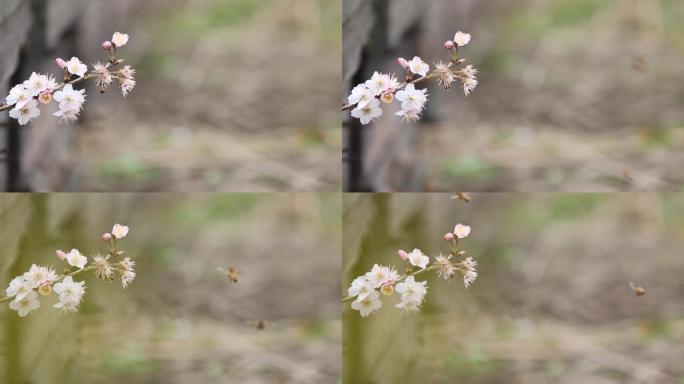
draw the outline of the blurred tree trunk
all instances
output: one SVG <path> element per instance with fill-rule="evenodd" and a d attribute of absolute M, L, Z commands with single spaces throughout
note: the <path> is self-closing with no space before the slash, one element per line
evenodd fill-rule
<path fill-rule="evenodd" d="M 18 249 L 9 270 L 9 280 L 25 272 L 26 263 L 24 262 L 33 251 L 37 245 L 43 242 L 35 235 L 45 231 L 45 195 L 30 195 L 28 205 L 19 205 L 19 212 L 14 212 L 14 215 L 24 216 L 28 218 L 28 225 L 16 231 L 15 234 L 19 239 Z M 22 349 L 22 319 L 17 316 L 16 312 L 3 308 L 8 311 L 6 315 L 6 349 L 5 353 L 6 369 L 6 382 L 10 384 L 28 382 L 24 377 Z"/>
<path fill-rule="evenodd" d="M 403 316 L 394 306 L 396 297 L 383 299 L 384 307 L 378 312 L 367 318 L 363 318 L 355 311 L 349 309 L 349 303 L 345 304 L 343 310 L 343 373 L 344 383 L 357 384 L 410 382 L 415 367 L 420 357 L 415 353 L 420 350 L 408 347 L 420 344 L 419 315 Z M 346 204 L 343 223 L 344 241 L 344 278 L 345 290 L 355 277 L 362 275 L 375 263 L 399 267 L 400 273 L 403 269 L 396 254 L 397 244 L 409 244 L 422 248 L 427 245 L 426 211 L 422 203 L 416 204 L 409 196 L 398 198 L 389 195 L 378 194 L 374 195 L 358 195 L 352 198 L 352 204 Z"/>

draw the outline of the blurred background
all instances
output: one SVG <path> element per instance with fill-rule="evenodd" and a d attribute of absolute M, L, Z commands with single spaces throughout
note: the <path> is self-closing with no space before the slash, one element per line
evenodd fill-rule
<path fill-rule="evenodd" d="M 340 233 L 340 205 L 339 196 L 302 194 L 262 195 L 200 195 L 190 196 L 121 194 L 117 195 L 76 195 L 0 195 L 0 285 L 3 291 L 11 279 L 29 269 L 32 263 L 59 266 L 53 251 L 75 247 L 88 255 L 106 251 L 100 236 L 116 222 L 131 226 L 129 236 L 120 242 L 120 248 L 137 261 L 137 280 L 125 291 L 118 282 L 107 283 L 88 274 L 86 294 L 79 314 L 61 315 L 52 307 L 57 297 L 41 298 L 42 308 L 22 320 L 5 303 L 0 306 L 0 382 L 9 384 L 44 383 L 184 383 L 336 383 L 340 374 L 341 324 L 339 319 Z M 216 269 L 232 266 L 239 271 L 238 282 L 233 284 Z"/>
<path fill-rule="evenodd" d="M 131 42 L 119 52 L 137 71 L 138 87 L 126 100 L 117 91 L 101 95 L 91 86 L 84 119 L 74 127 L 56 126 L 56 119 L 48 113 L 28 128 L 8 126 L 5 144 L 7 170 L 0 179 L 9 191 L 332 191 L 339 190 L 341 142 L 337 106 L 339 95 L 341 26 L 338 0 L 152 0 L 148 1 L 62 0 L 58 2 L 0 0 L 9 17 L 0 19 L 0 28 L 6 36 L 0 39 L 10 63 L 0 62 L 0 91 L 38 69 L 55 73 L 53 57 L 77 55 L 89 63 L 104 59 L 100 44 L 118 30 L 131 34 Z M 26 23 L 11 22 L 25 16 Z"/>
<path fill-rule="evenodd" d="M 419 315 L 404 315 L 393 306 L 399 298 L 384 299 L 384 309 L 365 319 L 348 307 L 343 310 L 343 381 L 356 384 L 411 383 L 527 383 L 684 383 L 684 311 L 682 275 L 684 271 L 684 194 L 555 194 L 551 195 L 473 194 L 471 204 L 461 203 L 444 194 L 427 195 L 351 195 L 344 198 L 343 289 L 375 263 L 401 266 L 396 250 L 419 248 L 431 256 L 448 251 L 442 236 L 460 222 L 472 226 L 471 235 L 461 243 L 464 249 L 479 262 L 480 278 L 466 291 L 460 281 L 446 282 L 435 275 L 430 276 L 427 298 Z M 637 298 L 629 282 L 644 287 L 646 294 Z"/>
<path fill-rule="evenodd" d="M 371 76 L 373 70 L 398 72 L 394 58 L 420 56 L 430 63 L 449 59 L 441 44 L 459 30 L 472 33 L 472 41 L 460 54 L 479 70 L 480 87 L 467 99 L 460 90 L 430 89 L 430 108 L 420 127 L 401 126 L 398 119 L 387 118 L 355 135 L 352 121 L 347 129 L 352 154 L 356 150 L 362 164 L 348 172 L 347 189 L 394 191 L 563 191 L 680 191 L 684 185 L 681 167 L 684 162 L 684 85 L 680 63 L 684 58 L 684 2 L 667 0 L 517 0 L 513 1 L 435 0 L 416 2 L 405 0 L 379 0 L 368 2 L 345 0 L 345 28 L 354 20 L 368 19 L 366 40 L 357 38 L 357 27 L 345 29 L 345 55 L 344 80 L 346 88 Z"/>

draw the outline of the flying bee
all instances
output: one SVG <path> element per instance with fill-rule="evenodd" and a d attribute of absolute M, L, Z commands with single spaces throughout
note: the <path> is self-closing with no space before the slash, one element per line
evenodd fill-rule
<path fill-rule="evenodd" d="M 632 68 L 635 70 L 642 72 L 646 72 L 649 68 L 649 64 L 646 58 L 642 56 L 636 56 L 632 58 Z"/>
<path fill-rule="evenodd" d="M 460 192 L 450 198 L 453 200 L 459 200 L 464 203 L 469 203 L 471 200 L 470 196 L 466 193 L 464 192 Z"/>
<path fill-rule="evenodd" d="M 270 321 L 262 320 L 248 320 L 243 322 L 247 325 L 253 327 L 260 331 L 261 331 L 265 330 L 268 326 L 268 328 L 272 328 L 274 325 L 274 323 Z"/>
<path fill-rule="evenodd" d="M 230 282 L 234 283 L 238 283 L 239 271 L 233 267 L 228 267 L 228 269 L 220 268 L 220 267 L 216 269 L 223 274 L 225 274 Z"/>
<path fill-rule="evenodd" d="M 634 292 L 636 296 L 643 296 L 647 293 L 646 292 L 644 288 L 640 286 L 636 286 L 633 282 L 630 282 L 630 287 Z"/>

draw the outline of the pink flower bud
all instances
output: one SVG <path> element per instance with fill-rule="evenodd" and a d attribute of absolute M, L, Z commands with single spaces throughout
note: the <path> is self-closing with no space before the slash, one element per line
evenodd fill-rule
<path fill-rule="evenodd" d="M 113 47 L 112 43 L 110 41 L 106 41 L 102 43 L 102 48 L 106 51 L 108 51 L 112 49 Z"/>
<path fill-rule="evenodd" d="M 56 58 L 55 60 L 55 64 L 59 66 L 61 69 L 65 69 L 66 67 L 66 63 L 63 59 L 59 58 Z"/>
<path fill-rule="evenodd" d="M 444 48 L 448 50 L 452 50 L 455 46 L 454 42 L 452 41 L 446 41 L 444 44 Z"/>
<path fill-rule="evenodd" d="M 398 58 L 397 61 L 397 62 L 402 68 L 407 69 L 409 67 L 409 63 L 406 59 L 402 58 Z"/>
<path fill-rule="evenodd" d="M 452 233 L 447 233 L 444 235 L 444 239 L 448 242 L 450 242 L 454 240 L 454 234 Z"/>
<path fill-rule="evenodd" d="M 108 242 L 112 240 L 112 235 L 110 233 L 106 233 L 102 235 L 102 237 L 103 241 Z"/>
<path fill-rule="evenodd" d="M 408 253 L 403 250 L 398 250 L 397 253 L 400 258 L 405 261 L 408 260 Z"/>
<path fill-rule="evenodd" d="M 66 255 L 63 251 L 59 250 L 57 250 L 56 252 L 55 250 L 55 255 L 62 261 L 66 260 Z"/>

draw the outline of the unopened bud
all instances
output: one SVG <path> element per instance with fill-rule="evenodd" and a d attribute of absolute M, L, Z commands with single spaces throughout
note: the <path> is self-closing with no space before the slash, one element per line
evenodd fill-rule
<path fill-rule="evenodd" d="M 454 49 L 455 45 L 453 41 L 446 41 L 443 46 L 444 46 L 445 49 L 450 50 Z"/>
<path fill-rule="evenodd" d="M 409 259 L 407 252 L 406 252 L 403 250 L 398 250 L 397 253 L 400 258 L 405 261 Z"/>
<path fill-rule="evenodd" d="M 106 41 L 102 43 L 102 48 L 106 51 L 108 51 L 112 49 L 113 48 L 113 44 L 109 41 Z"/>
<path fill-rule="evenodd" d="M 55 60 L 55 64 L 61 68 L 61 69 L 65 69 L 66 67 L 66 63 L 63 59 L 59 58 L 56 58 Z"/>
<path fill-rule="evenodd" d="M 62 261 L 66 260 L 66 255 L 63 251 L 59 250 L 57 250 L 56 252 L 55 250 L 55 255 Z"/>
<path fill-rule="evenodd" d="M 402 58 L 398 58 L 397 61 L 397 62 L 402 68 L 407 69 L 409 67 L 409 63 L 406 59 Z"/>
<path fill-rule="evenodd" d="M 102 237 L 103 241 L 108 242 L 110 242 L 112 239 L 112 235 L 110 233 L 106 233 L 102 235 Z"/>
<path fill-rule="evenodd" d="M 454 240 L 454 234 L 452 233 L 447 233 L 444 235 L 444 239 L 448 242 L 450 242 Z"/>

